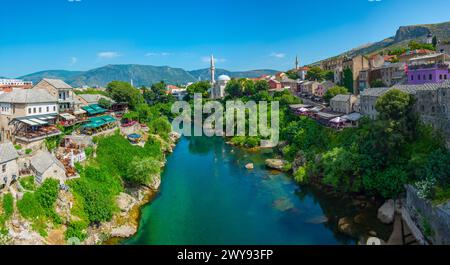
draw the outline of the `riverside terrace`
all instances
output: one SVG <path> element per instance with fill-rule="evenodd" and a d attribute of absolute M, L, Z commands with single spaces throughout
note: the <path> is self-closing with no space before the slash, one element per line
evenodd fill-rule
<path fill-rule="evenodd" d="M 15 137 L 16 141 L 22 142 L 26 144 L 37 141 L 42 140 L 49 137 L 60 135 L 61 131 L 55 126 L 56 119 L 56 115 L 46 114 L 48 115 L 38 115 L 16 118 L 12 120 L 9 124 L 13 126 L 13 130 Z"/>
<path fill-rule="evenodd" d="M 107 115 L 102 116 L 92 117 L 88 119 L 87 123 L 83 124 L 78 132 L 78 133 L 83 134 L 92 135 L 105 131 L 112 129 L 116 127 L 117 127 L 117 120 L 111 116 Z"/>
<path fill-rule="evenodd" d="M 356 113 L 356 112 L 345 115 L 328 110 L 321 106 L 316 106 L 300 104 L 290 105 L 291 111 L 296 115 L 309 117 L 315 120 L 321 124 L 325 126 L 339 130 L 349 127 L 353 127 L 358 126 L 359 121 L 362 117 L 360 113 Z"/>

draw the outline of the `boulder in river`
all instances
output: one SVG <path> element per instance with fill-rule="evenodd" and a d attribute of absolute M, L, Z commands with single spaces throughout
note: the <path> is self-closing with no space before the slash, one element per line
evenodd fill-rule
<path fill-rule="evenodd" d="M 253 163 L 249 163 L 244 167 L 249 170 L 253 170 L 254 168 L 254 164 Z"/>
<path fill-rule="evenodd" d="M 288 161 L 280 159 L 268 159 L 264 161 L 267 167 L 281 171 L 287 171 L 287 168 L 289 164 Z"/>
<path fill-rule="evenodd" d="M 393 222 L 394 221 L 395 209 L 395 204 L 393 200 L 391 199 L 387 201 L 378 209 L 378 213 L 377 216 L 380 221 L 386 224 L 389 224 Z"/>
<path fill-rule="evenodd" d="M 294 207 L 293 203 L 286 198 L 282 198 L 273 202 L 273 206 L 278 210 L 284 212 L 289 210 L 293 208 L 295 208 Z"/>

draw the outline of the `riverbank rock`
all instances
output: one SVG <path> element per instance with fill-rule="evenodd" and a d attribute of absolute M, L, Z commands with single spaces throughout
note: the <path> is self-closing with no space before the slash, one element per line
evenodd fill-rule
<path fill-rule="evenodd" d="M 366 220 L 366 216 L 363 214 L 359 214 L 355 216 L 353 220 L 355 224 L 363 224 Z"/>
<path fill-rule="evenodd" d="M 306 162 L 306 160 L 305 155 L 303 151 L 299 151 L 296 156 L 292 164 L 292 168 L 293 172 L 296 172 L 299 168 L 304 166 Z"/>
<path fill-rule="evenodd" d="M 116 200 L 119 208 L 122 212 L 128 212 L 135 204 L 137 202 L 135 198 L 128 194 L 124 193 L 120 193 Z"/>
<path fill-rule="evenodd" d="M 249 170 L 253 170 L 254 168 L 254 164 L 252 163 L 250 163 L 246 165 L 245 168 Z"/>
<path fill-rule="evenodd" d="M 340 218 L 338 222 L 338 229 L 340 232 L 349 236 L 354 236 L 355 232 L 354 225 L 351 218 L 347 217 L 342 217 L 344 218 Z"/>
<path fill-rule="evenodd" d="M 267 159 L 266 161 L 265 159 L 265 164 L 267 167 L 281 171 L 286 171 L 288 165 L 289 165 L 288 161 L 280 159 Z"/>
<path fill-rule="evenodd" d="M 386 224 L 389 224 L 393 222 L 394 221 L 395 209 L 395 202 L 391 199 L 387 201 L 379 208 L 377 216 L 380 221 Z"/>
<path fill-rule="evenodd" d="M 125 225 L 111 229 L 111 236 L 114 237 L 125 238 L 129 237 L 133 235 L 137 232 L 137 229 L 135 227 L 128 225 Z"/>

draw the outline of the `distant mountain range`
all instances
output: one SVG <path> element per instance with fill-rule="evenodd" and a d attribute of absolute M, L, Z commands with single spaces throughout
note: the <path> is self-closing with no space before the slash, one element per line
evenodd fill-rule
<path fill-rule="evenodd" d="M 334 57 L 347 56 L 351 57 L 361 55 L 369 55 L 381 52 L 385 50 L 393 49 L 397 48 L 406 47 L 410 41 L 425 41 L 426 37 L 430 33 L 434 36 L 436 36 L 438 40 L 445 41 L 450 40 L 450 22 L 443 22 L 445 23 L 431 24 L 417 25 L 407 26 L 403 26 L 398 29 L 395 36 L 390 37 L 378 42 L 366 44 L 348 51 Z M 322 60 L 311 65 L 316 65 L 323 61 L 325 60 Z"/>
<path fill-rule="evenodd" d="M 62 79 L 74 87 L 89 86 L 104 86 L 114 80 L 130 82 L 132 79 L 135 86 L 148 86 L 157 82 L 163 81 L 169 84 L 184 84 L 188 82 L 194 82 L 200 80 L 210 80 L 210 74 L 209 69 L 204 69 L 189 71 L 179 68 L 174 68 L 166 66 L 139 65 L 131 64 L 129 65 L 110 65 L 86 71 L 76 71 L 56 70 L 42 71 L 19 77 L 19 78 L 37 83 L 44 78 L 51 78 Z M 216 69 L 216 78 L 220 75 L 225 74 L 231 77 L 240 78 L 245 77 L 249 78 L 256 77 L 267 74 L 273 75 L 279 71 L 266 69 L 262 70 L 242 71 L 233 72 L 222 69 Z"/>

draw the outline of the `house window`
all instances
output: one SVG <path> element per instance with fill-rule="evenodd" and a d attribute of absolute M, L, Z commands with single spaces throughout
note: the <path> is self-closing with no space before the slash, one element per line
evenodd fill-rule
<path fill-rule="evenodd" d="M 28 108 L 28 114 L 31 114 L 31 108 Z"/>
<path fill-rule="evenodd" d="M 433 106 L 431 110 L 432 110 L 433 114 L 435 111 L 435 107 Z"/>
<path fill-rule="evenodd" d="M 56 111 L 56 106 L 53 106 L 53 111 Z"/>
<path fill-rule="evenodd" d="M 2 167 L 2 173 L 5 173 L 6 171 L 6 164 L 3 164 Z"/>
<path fill-rule="evenodd" d="M 442 80 L 443 77 L 441 73 L 439 76 L 440 81 L 441 80 Z"/>
<path fill-rule="evenodd" d="M 419 74 L 418 76 L 418 80 L 421 80 L 421 76 Z"/>
<path fill-rule="evenodd" d="M 414 75 L 411 75 L 411 79 L 413 82 L 414 78 Z"/>
<path fill-rule="evenodd" d="M 33 113 L 36 113 L 36 108 L 34 106 L 33 111 Z"/>
<path fill-rule="evenodd" d="M 445 81 L 447 79 L 447 75 L 445 73 L 444 78 Z"/>
<path fill-rule="evenodd" d="M 424 106 L 422 104 L 421 106 L 421 110 L 423 113 L 424 109 Z"/>
<path fill-rule="evenodd" d="M 39 108 L 39 113 L 43 112 L 42 111 L 42 108 L 40 106 Z"/>
<path fill-rule="evenodd" d="M 429 80 L 432 80 L 433 78 L 432 74 L 429 74 Z"/>
<path fill-rule="evenodd" d="M 49 111 L 49 107 L 47 105 L 46 110 L 48 113 Z"/>

